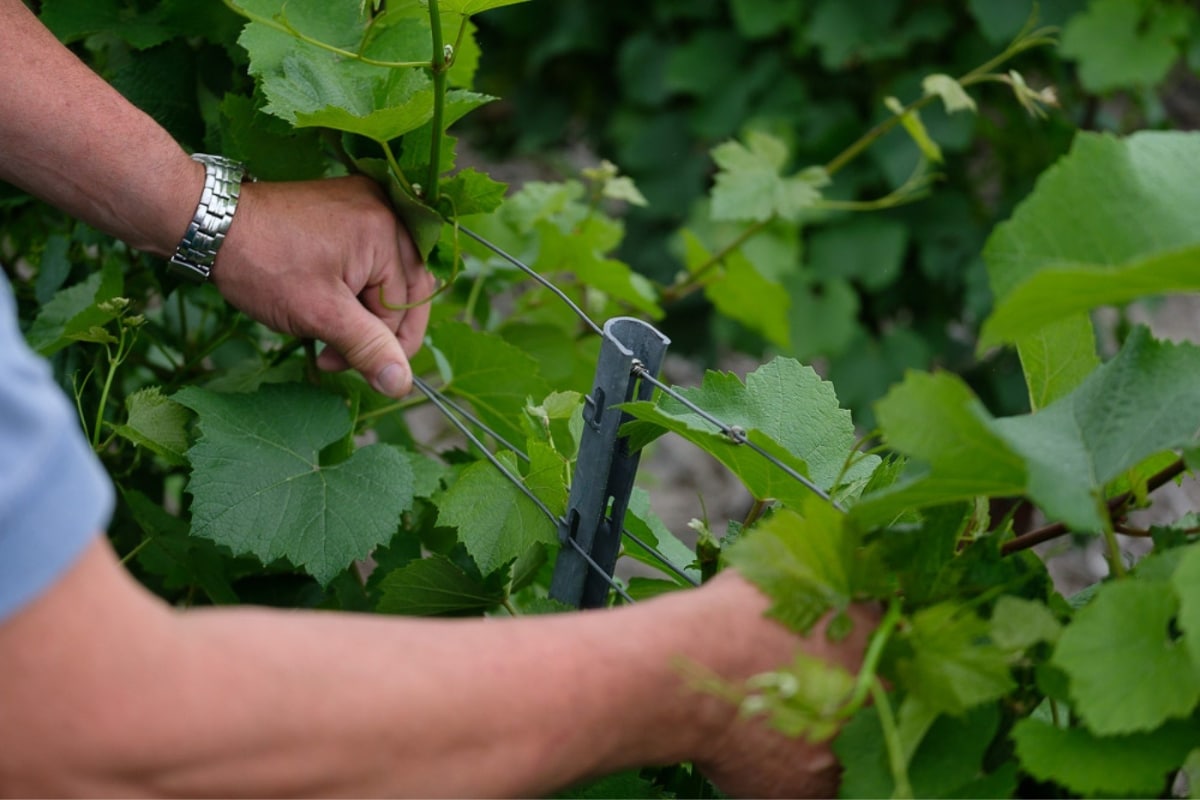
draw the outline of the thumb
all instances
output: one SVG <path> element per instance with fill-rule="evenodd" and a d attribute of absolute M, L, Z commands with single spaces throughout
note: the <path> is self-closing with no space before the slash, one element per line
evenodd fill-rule
<path fill-rule="evenodd" d="M 397 398 L 408 393 L 412 385 L 411 370 L 407 358 L 395 332 L 354 298 L 339 304 L 333 310 L 333 323 L 323 329 L 325 339 L 332 353 L 327 349 L 318 360 L 320 367 L 328 369 L 337 369 L 347 365 L 357 370 L 380 393 Z"/>

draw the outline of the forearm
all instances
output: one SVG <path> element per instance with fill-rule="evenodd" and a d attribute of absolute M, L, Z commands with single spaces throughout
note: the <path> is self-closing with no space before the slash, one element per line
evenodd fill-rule
<path fill-rule="evenodd" d="M 200 795 L 534 795 L 591 775 L 635 765 L 677 761 L 694 755 L 713 718 L 733 711 L 688 689 L 675 658 L 694 658 L 724 672 L 737 642 L 709 642 L 696 608 L 670 599 L 628 610 L 513 621 L 432 621 L 248 609 L 172 612 L 124 580 L 81 613 L 76 599 L 56 592 L 35 612 L 55 621 L 55 640 L 66 644 L 7 680 L 24 687 L 18 697 L 0 695 L 7 717 L 0 725 L 0 783 L 28 793 Z M 120 569 L 106 548 L 80 568 L 104 575 Z M 66 783 L 23 785 L 14 770 L 32 780 L 50 779 Z"/>
<path fill-rule="evenodd" d="M 18 0 L 0 0 L 0 97 L 0 180 L 7 181 L 141 250 L 163 256 L 170 255 L 191 218 L 203 181 L 203 168 L 191 160 L 164 129 L 130 103 L 62 46 Z"/>

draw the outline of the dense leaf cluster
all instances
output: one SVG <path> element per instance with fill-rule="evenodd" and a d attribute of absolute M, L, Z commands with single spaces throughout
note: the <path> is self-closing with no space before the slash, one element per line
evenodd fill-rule
<path fill-rule="evenodd" d="M 624 526 L 697 579 L 733 563 L 772 597 L 771 615 L 802 631 L 832 613 L 831 635 L 845 635 L 850 603 L 875 601 L 887 609 L 858 676 L 806 659 L 726 691 L 791 735 L 831 738 L 846 768 L 843 796 L 1160 795 L 1177 773 L 1200 774 L 1200 552 L 1195 514 L 1143 532 L 1127 516 L 1195 462 L 1200 413 L 1200 349 L 1132 329 L 1101 351 L 1090 311 L 1200 286 L 1193 210 L 1200 178 L 1200 138 L 1182 133 L 1080 134 L 1009 215 L 1036 172 L 1065 147 L 1067 124 L 1024 121 L 1056 98 L 1007 69 L 1052 40 L 1015 2 L 928 3 L 761 0 L 658 2 L 619 50 L 617 68 L 579 76 L 631 8 L 564 1 L 527 52 L 535 69 L 567 76 L 575 92 L 623 101 L 597 125 L 638 186 L 611 164 L 511 191 L 481 172 L 459 168 L 452 123 L 489 113 L 480 63 L 475 13 L 514 37 L 488 52 L 518 51 L 526 12 L 517 0 L 183 2 L 44 0 L 43 20 L 189 146 L 246 159 L 255 174 L 279 180 L 362 171 L 382 181 L 445 285 L 415 370 L 493 429 L 497 461 L 538 500 L 534 502 L 470 447 L 434 442 L 408 427 L 405 410 L 352 375 L 318 375 L 314 343 L 277 336 L 239 317 L 208 287 L 175 285 L 153 261 L 13 193 L 2 199 L 4 265 L 16 283 L 26 336 L 77 400 L 81 424 L 121 491 L 110 534 L 131 571 L 176 605 L 255 603 L 425 615 L 562 612 L 546 593 L 557 537 L 550 519 L 565 507 L 598 341 L 563 302 L 460 229 L 463 225 L 532 265 L 598 319 L 622 313 L 663 320 L 702 293 L 730 340 L 781 354 L 744 377 L 714 371 L 681 396 L 738 429 L 777 464 L 760 458 L 671 397 L 631 404 L 624 432 L 635 449 L 678 434 L 726 466 L 755 502 L 722 536 L 703 521 L 696 553 L 651 513 L 646 492 L 636 491 Z M 1045 2 L 1088 91 L 1155 84 L 1196 35 L 1196 13 L 1180 2 Z M 1105 540 L 1111 576 L 1079 596 L 1063 598 L 1028 544 L 1065 531 Z M 589 790 L 599 796 L 707 796 L 713 790 L 684 768 L 611 777 Z M 945 371 L 901 371 L 939 358 L 958 367 L 995 351 L 1010 352 L 1022 398 L 997 404 L 996 385 Z M 623 248 L 661 252 L 670 237 L 680 273 L 664 275 L 618 259 Z M 636 599 L 685 587 L 686 578 L 669 571 L 628 582 Z M 563 98 L 514 92 L 532 131 Z M 1119 532 L 1153 537 L 1155 553 L 1131 567 L 1120 550 Z M 888 385 L 864 450 L 861 409 Z M 1048 527 L 1029 533 L 1015 523 L 1023 506 L 1036 506 Z M 633 222 L 611 213 L 613 200 L 651 210 Z M 982 108 L 988 84 L 1004 84 L 1011 99 Z M 981 327 L 981 338 L 946 333 L 950 320 Z M 1127 41 L 1120 60 L 1098 46 L 1118 35 Z M 628 543 L 624 555 L 655 567 L 651 552 Z M 778 465 L 805 475 L 832 500 L 809 491 Z M 827 357 L 829 381 L 801 362 Z M 968 161 L 997 171 L 968 182 Z"/>

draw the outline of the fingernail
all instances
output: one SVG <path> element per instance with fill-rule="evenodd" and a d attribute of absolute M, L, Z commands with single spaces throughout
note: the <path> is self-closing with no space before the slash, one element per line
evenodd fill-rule
<path fill-rule="evenodd" d="M 399 397 L 406 390 L 407 376 L 405 368 L 400 363 L 393 363 L 384 368 L 379 374 L 376 381 L 376 387 L 378 391 L 392 397 Z"/>

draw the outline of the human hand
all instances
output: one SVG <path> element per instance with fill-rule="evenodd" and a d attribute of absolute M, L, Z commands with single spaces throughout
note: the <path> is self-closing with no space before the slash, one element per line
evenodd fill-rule
<path fill-rule="evenodd" d="M 770 728 L 761 718 L 746 719 L 725 699 L 709 698 L 713 733 L 706 737 L 700 754 L 693 759 L 702 772 L 726 793 L 736 797 L 836 797 L 841 770 L 829 742 L 813 743 L 784 735 Z M 878 610 L 865 606 L 853 606 L 848 610 L 855 623 L 850 637 L 833 643 L 824 635 L 831 616 L 824 618 L 807 637 L 800 638 L 776 622 L 762 616 L 770 603 L 758 589 L 732 570 L 728 570 L 705 586 L 698 594 L 706 594 L 712 606 L 709 630 L 732 660 L 721 665 L 721 678 L 738 683 L 752 676 L 791 663 L 799 646 L 805 653 L 853 671 L 860 667 L 867 642 L 878 621 Z"/>
<path fill-rule="evenodd" d="M 411 390 L 412 375 L 408 360 L 420 347 L 431 311 L 425 301 L 434 291 L 435 280 L 423 265 L 412 240 L 373 180 L 359 176 L 292 183 L 244 183 L 238 210 L 211 274 L 215 285 L 232 305 L 279 332 L 320 339 L 328 344 L 318 358 L 318 366 L 331 371 L 354 367 L 379 391 L 394 398 Z"/>

